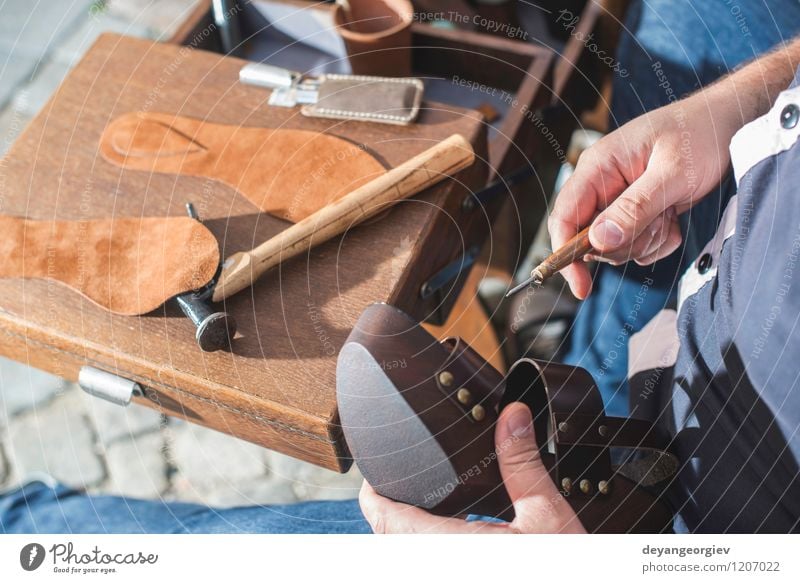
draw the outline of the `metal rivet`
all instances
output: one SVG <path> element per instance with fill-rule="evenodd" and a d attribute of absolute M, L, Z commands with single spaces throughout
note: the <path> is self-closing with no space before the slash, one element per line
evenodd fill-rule
<path fill-rule="evenodd" d="M 571 492 L 572 486 L 572 480 L 568 477 L 564 477 L 561 482 L 562 490 L 566 493 L 567 493 Z"/>
<path fill-rule="evenodd" d="M 439 382 L 443 387 L 447 387 L 452 386 L 453 382 L 454 382 L 454 378 L 453 374 L 448 371 L 444 371 L 439 374 L 438 378 Z"/>
<path fill-rule="evenodd" d="M 563 433 L 567 432 L 568 428 L 568 424 L 565 422 L 560 422 L 558 425 L 558 430 Z"/>
<path fill-rule="evenodd" d="M 472 194 L 469 194 L 462 202 L 462 210 L 465 212 L 470 212 L 474 210 L 476 206 L 475 201 Z"/>
<path fill-rule="evenodd" d="M 591 483 L 588 479 L 584 479 L 579 482 L 579 487 L 582 493 L 587 494 L 591 493 L 592 487 Z"/>
<path fill-rule="evenodd" d="M 485 417 L 485 409 L 480 405 L 475 405 L 471 411 L 472 417 L 477 421 L 482 421 Z"/>
<path fill-rule="evenodd" d="M 601 494 L 606 495 L 608 494 L 610 490 L 610 486 L 609 482 L 605 480 L 601 480 L 598 484 L 598 490 Z"/>
<path fill-rule="evenodd" d="M 780 118 L 781 126 L 785 129 L 792 129 L 797 126 L 800 115 L 800 108 L 795 104 L 789 104 L 782 110 Z"/>
<path fill-rule="evenodd" d="M 602 425 L 598 427 L 598 432 L 601 437 L 606 437 L 608 433 L 608 429 L 606 425 Z"/>
<path fill-rule="evenodd" d="M 469 390 L 465 388 L 460 388 L 457 393 L 457 399 L 461 404 L 466 405 L 471 401 L 472 396 Z"/>

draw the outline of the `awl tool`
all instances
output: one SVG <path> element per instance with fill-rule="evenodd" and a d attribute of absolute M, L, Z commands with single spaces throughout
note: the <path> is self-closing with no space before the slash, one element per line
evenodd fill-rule
<path fill-rule="evenodd" d="M 507 292 L 505 297 L 507 298 L 532 284 L 540 287 L 550 277 L 575 261 L 594 251 L 589 239 L 589 226 L 587 226 L 533 269 L 529 278 Z"/>

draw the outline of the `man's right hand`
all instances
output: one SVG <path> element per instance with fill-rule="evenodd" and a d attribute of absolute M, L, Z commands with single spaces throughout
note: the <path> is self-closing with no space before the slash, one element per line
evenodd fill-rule
<path fill-rule="evenodd" d="M 737 100 L 726 84 L 721 83 L 683 100 L 642 115 L 606 136 L 582 153 L 574 173 L 557 196 L 548 224 L 554 250 L 591 222 L 590 241 L 598 253 L 591 258 L 618 264 L 632 260 L 641 265 L 646 265 L 670 254 L 680 246 L 681 236 L 677 216 L 695 204 L 720 181 L 730 162 L 728 147 L 732 137 L 742 124 L 740 112 L 736 107 Z M 562 271 L 575 297 L 583 299 L 591 292 L 591 276 L 585 263 L 578 261 Z"/>

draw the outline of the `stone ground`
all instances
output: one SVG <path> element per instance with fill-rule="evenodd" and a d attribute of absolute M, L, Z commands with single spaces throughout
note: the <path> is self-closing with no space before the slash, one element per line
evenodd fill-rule
<path fill-rule="evenodd" d="M 210 430 L 164 416 L 141 406 L 122 408 L 88 396 L 76 385 L 21 364 L 0 358 L 0 487 L 18 482 L 32 472 L 45 471 L 64 483 L 98 493 L 111 493 L 137 497 L 199 502 L 220 506 L 282 503 L 315 499 L 343 499 L 356 497 L 362 479 L 355 470 L 343 476 Z M 73 65 L 101 32 L 110 31 L 156 39 L 168 38 L 193 7 L 196 0 L 5 0 L 0 6 L 0 156 L 44 104 Z"/>

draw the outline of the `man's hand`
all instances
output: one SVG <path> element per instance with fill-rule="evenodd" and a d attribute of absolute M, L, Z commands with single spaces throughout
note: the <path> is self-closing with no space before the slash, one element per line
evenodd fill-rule
<path fill-rule="evenodd" d="M 647 265 L 674 252 L 682 242 L 677 216 L 696 203 L 720 181 L 730 162 L 728 148 L 730 140 L 739 126 L 738 111 L 726 117 L 725 110 L 732 106 L 719 91 L 708 91 L 659 109 L 637 118 L 603 138 L 581 155 L 575 171 L 558 195 L 548 224 L 554 250 L 591 222 L 590 241 L 598 253 L 594 258 L 617 264 L 632 260 L 641 265 Z M 589 271 L 583 263 L 577 262 L 562 271 L 576 297 L 584 299 L 592 288 Z"/>
<path fill-rule="evenodd" d="M 585 533 L 583 527 L 567 502 L 556 488 L 541 460 L 533 431 L 530 411 L 526 405 L 519 403 L 512 403 L 505 408 L 499 417 L 495 433 L 495 439 L 498 462 L 503 481 L 513 505 L 516 516 L 512 523 L 494 523 L 436 516 L 418 508 L 389 500 L 377 494 L 365 481 L 359 499 L 362 510 L 375 533 L 496 533 L 500 534 L 521 533 Z"/>
<path fill-rule="evenodd" d="M 582 154 L 573 175 L 558 195 L 548 224 L 554 250 L 591 222 L 590 239 L 598 254 L 595 258 L 617 263 L 633 260 L 642 265 L 649 264 L 673 252 L 680 245 L 681 237 L 676 216 L 687 210 L 715 187 L 730 164 L 729 145 L 732 137 L 739 128 L 767 111 L 777 96 L 790 82 L 800 61 L 800 39 L 788 45 L 780 44 L 777 49 L 698 93 L 637 118 L 605 137 Z M 591 292 L 591 281 L 587 266 L 577 261 L 562 271 L 576 297 L 583 299 Z"/>

